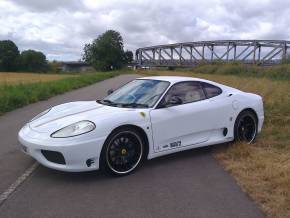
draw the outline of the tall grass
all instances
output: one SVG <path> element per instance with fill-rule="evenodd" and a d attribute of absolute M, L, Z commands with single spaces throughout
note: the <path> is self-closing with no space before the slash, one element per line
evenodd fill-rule
<path fill-rule="evenodd" d="M 277 65 L 272 66 L 268 66 L 246 65 L 242 63 L 236 62 L 234 63 L 216 63 L 209 65 L 201 65 L 194 68 L 193 69 L 194 72 L 199 73 L 212 74 L 216 74 L 235 75 L 245 77 L 266 77 L 271 79 L 286 80 L 290 80 L 290 64 L 288 63 Z"/>
<path fill-rule="evenodd" d="M 14 85 L 4 84 L 0 85 L 0 115 L 4 113 L 26 105 L 32 103 L 42 100 L 45 100 L 53 96 L 66 92 L 70 90 L 75 89 L 86 86 L 105 79 L 118 75 L 121 72 L 107 72 L 105 73 L 100 73 L 84 74 L 79 76 L 66 78 L 61 80 L 45 82 L 41 82 L 29 84 L 22 84 Z"/>

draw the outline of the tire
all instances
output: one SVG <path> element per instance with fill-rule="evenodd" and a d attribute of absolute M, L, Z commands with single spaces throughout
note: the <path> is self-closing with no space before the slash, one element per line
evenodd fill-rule
<path fill-rule="evenodd" d="M 235 122 L 234 128 L 234 132 L 235 142 L 245 142 L 249 144 L 253 142 L 256 138 L 257 134 L 258 123 L 256 115 L 252 111 L 248 110 L 244 110 L 246 111 L 242 111 L 238 116 Z"/>
<path fill-rule="evenodd" d="M 100 160 L 100 168 L 104 173 L 117 176 L 124 176 L 129 174 L 136 170 L 142 162 L 144 154 L 145 149 L 145 143 L 140 133 L 133 128 L 128 127 L 124 127 L 118 129 L 110 134 L 105 143 L 102 149 Z"/>

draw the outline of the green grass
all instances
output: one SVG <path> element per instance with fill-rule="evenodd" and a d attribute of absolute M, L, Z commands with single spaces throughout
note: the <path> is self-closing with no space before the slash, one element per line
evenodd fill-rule
<path fill-rule="evenodd" d="M 39 82 L 30 84 L 20 84 L 14 85 L 4 84 L 0 85 L 0 115 L 18 108 L 41 100 L 45 100 L 51 97 L 68 91 L 86 86 L 97 82 L 120 74 L 120 72 L 105 72 L 103 73 L 97 73 L 83 74 L 79 76 L 66 78 L 54 81 L 43 82 Z"/>

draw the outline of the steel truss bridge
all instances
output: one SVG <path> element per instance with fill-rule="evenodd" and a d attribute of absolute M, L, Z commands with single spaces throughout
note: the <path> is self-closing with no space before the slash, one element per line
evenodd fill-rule
<path fill-rule="evenodd" d="M 280 40 L 218 40 L 216 41 L 209 41 L 189 42 L 172 44 L 162 45 L 140 48 L 136 50 L 136 64 L 141 67 L 143 66 L 148 67 L 188 67 L 195 66 L 202 63 L 223 62 L 231 62 L 236 61 L 248 64 L 265 65 L 271 65 L 278 64 L 289 57 L 290 47 L 290 41 Z"/>

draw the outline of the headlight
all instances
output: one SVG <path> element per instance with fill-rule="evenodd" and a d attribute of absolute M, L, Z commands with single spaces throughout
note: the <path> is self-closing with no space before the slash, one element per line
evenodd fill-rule
<path fill-rule="evenodd" d="M 51 108 L 48 109 L 42 112 L 37 115 L 32 119 L 29 121 L 31 122 L 39 118 L 48 113 L 51 109 Z"/>
<path fill-rule="evenodd" d="M 65 127 L 51 134 L 51 137 L 56 138 L 63 138 L 77 136 L 82 134 L 87 133 L 95 129 L 95 125 L 93 122 L 89 121 L 82 121 L 75 123 Z"/>

